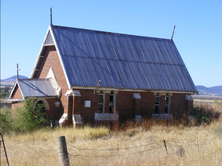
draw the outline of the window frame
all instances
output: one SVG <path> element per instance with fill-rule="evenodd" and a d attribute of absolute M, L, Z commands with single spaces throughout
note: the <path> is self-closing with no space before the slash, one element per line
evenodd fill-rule
<path fill-rule="evenodd" d="M 168 92 L 165 96 L 164 102 L 165 100 L 164 107 L 164 113 L 166 114 L 170 114 L 170 106 L 171 98 L 169 93 Z M 167 100 L 169 102 L 166 103 Z M 167 107 L 167 112 L 166 110 Z M 168 100 L 167 99 L 168 97 Z"/>
<path fill-rule="evenodd" d="M 105 93 L 102 92 L 104 91 L 100 91 L 99 96 L 98 103 L 98 107 L 97 111 L 98 113 L 102 113 L 102 115 L 105 111 Z M 99 106 L 102 105 L 102 111 L 100 112 L 99 110 Z M 102 96 L 103 101 L 101 104 L 100 101 L 100 96 Z"/>
<path fill-rule="evenodd" d="M 111 114 L 115 114 L 116 104 L 116 96 L 114 92 L 115 91 L 111 91 L 111 93 L 109 95 L 109 113 Z M 112 105 L 113 109 L 112 113 L 110 113 L 110 108 Z M 111 103 L 110 97 L 113 96 L 113 102 Z"/>
<path fill-rule="evenodd" d="M 155 96 L 155 110 L 154 108 L 155 114 L 161 114 L 161 97 L 160 93 L 157 93 Z M 158 107 L 158 112 L 156 112 L 156 107 Z M 158 96 L 158 103 L 156 102 L 157 100 L 156 101 L 157 98 Z"/>

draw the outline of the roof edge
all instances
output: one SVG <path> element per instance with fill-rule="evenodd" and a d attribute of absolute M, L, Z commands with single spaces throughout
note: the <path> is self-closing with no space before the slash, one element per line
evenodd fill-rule
<path fill-rule="evenodd" d="M 52 38 L 54 43 L 54 45 L 57 51 L 59 59 L 61 63 L 63 70 L 63 71 L 65 75 L 66 81 L 69 88 L 71 87 L 66 71 L 64 67 L 64 63 L 63 62 L 60 54 L 60 50 L 57 44 L 56 39 L 54 35 L 53 29 L 54 25 L 49 25 L 48 29 L 47 30 L 46 34 L 41 47 L 37 58 L 30 78 L 33 79 L 34 75 L 35 75 L 35 71 L 38 65 L 41 55 L 42 51 L 43 51 L 44 47 L 47 47 L 44 44 L 46 39 L 48 35 L 48 33 L 51 33 Z"/>
<path fill-rule="evenodd" d="M 11 99 L 13 93 L 14 93 L 16 87 L 17 85 L 20 90 L 20 94 L 21 93 L 23 99 L 20 100 L 24 100 L 24 96 L 20 87 L 19 82 L 20 79 L 16 79 L 16 82 L 15 82 L 13 87 L 9 95 L 8 99 Z M 13 99 L 12 98 L 12 100 L 13 100 Z M 15 100 L 16 100 L 16 99 L 15 98 Z"/>
<path fill-rule="evenodd" d="M 98 90 L 104 90 L 119 91 L 126 91 L 141 92 L 151 92 L 166 93 L 179 93 L 190 94 L 194 94 L 198 92 L 194 91 L 187 91 L 171 90 L 157 90 L 141 89 L 131 89 L 119 88 L 103 87 L 93 87 L 77 86 L 72 86 L 71 89 L 83 89 Z"/>
<path fill-rule="evenodd" d="M 37 59 L 36 59 L 34 67 L 32 72 L 30 78 L 34 78 L 33 77 L 35 73 L 35 71 L 38 65 L 38 63 L 40 59 L 41 54 L 45 46 L 44 45 L 45 41 L 50 30 L 50 25 L 48 28 L 45 36 L 42 44 L 40 48 L 40 51 L 39 51 Z"/>
<path fill-rule="evenodd" d="M 135 37 L 148 38 L 158 40 L 164 40 L 173 41 L 173 40 L 165 38 L 153 37 L 144 36 L 140 35 L 136 35 L 121 33 L 107 31 L 97 30 L 87 29 L 83 28 L 79 28 L 64 26 L 53 25 L 53 27 L 58 28 L 56 27 L 60 28 L 69 29 L 73 29 L 85 31 L 88 31 L 96 33 L 100 33 L 112 35 L 127 36 Z"/>
<path fill-rule="evenodd" d="M 58 47 L 56 38 L 54 34 L 54 28 L 53 30 L 54 26 L 55 25 L 51 25 L 50 28 L 52 37 L 54 41 L 58 56 L 63 70 L 65 76 L 66 82 L 68 86 L 69 90 L 71 87 L 71 85 L 69 79 L 67 75 L 66 68 L 65 70 L 64 63 L 62 57 L 60 53 L 60 48 Z"/>

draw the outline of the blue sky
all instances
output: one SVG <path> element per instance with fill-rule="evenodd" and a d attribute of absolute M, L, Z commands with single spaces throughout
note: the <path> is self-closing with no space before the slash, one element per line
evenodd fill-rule
<path fill-rule="evenodd" d="M 48 27 L 50 23 L 50 6 L 53 10 L 53 24 L 57 25 L 81 28 L 129 34 L 162 38 L 171 38 L 173 26 L 176 25 L 174 36 L 174 41 L 180 53 L 193 80 L 196 85 L 203 85 L 208 87 L 222 85 L 222 0 L 136 0 L 78 0 L 65 0 L 67 1 L 57 0 L 1 0 L 1 79 L 3 79 L 16 75 L 16 64 L 19 62 L 20 74 L 30 77 L 46 33 Z"/>

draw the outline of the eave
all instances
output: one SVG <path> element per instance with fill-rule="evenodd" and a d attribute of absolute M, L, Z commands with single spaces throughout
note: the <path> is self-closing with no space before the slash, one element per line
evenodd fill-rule
<path fill-rule="evenodd" d="M 146 92 L 161 93 L 173 93 L 188 94 L 194 94 L 198 92 L 194 91 L 185 91 L 169 90 L 156 90 L 140 89 L 128 89 L 118 88 L 102 87 L 92 87 L 76 86 L 71 86 L 71 89 L 84 89 L 97 90 L 101 90 L 116 91 L 121 91 L 136 92 Z"/>

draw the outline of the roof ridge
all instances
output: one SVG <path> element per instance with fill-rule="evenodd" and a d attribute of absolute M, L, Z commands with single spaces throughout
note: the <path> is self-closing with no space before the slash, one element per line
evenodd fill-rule
<path fill-rule="evenodd" d="M 170 39 L 165 38 L 153 37 L 147 36 L 137 35 L 129 34 L 114 32 L 104 31 L 100 30 L 96 30 L 81 28 L 71 27 L 63 26 L 53 25 L 52 27 L 56 28 L 59 27 L 57 28 L 72 29 L 84 31 L 88 31 L 88 32 L 90 31 L 96 33 L 106 34 L 111 35 L 126 36 L 133 37 L 145 38 L 149 38 L 155 40 L 162 40 L 173 41 Z"/>

